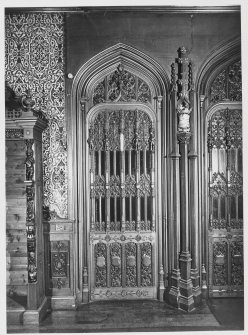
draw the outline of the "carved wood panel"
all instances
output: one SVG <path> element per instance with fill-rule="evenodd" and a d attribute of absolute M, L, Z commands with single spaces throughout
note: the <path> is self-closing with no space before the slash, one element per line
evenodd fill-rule
<path fill-rule="evenodd" d="M 209 211 L 209 292 L 210 296 L 235 296 L 243 294 L 243 200 L 242 143 L 242 115 L 241 110 L 230 110 L 229 108 L 216 111 L 211 117 L 208 126 L 208 151 Z"/>
<path fill-rule="evenodd" d="M 91 257 L 93 273 L 91 292 L 91 299 L 127 299 L 154 298 L 156 293 L 154 277 L 155 235 L 156 226 L 155 221 L 155 153 L 156 139 L 154 126 L 150 117 L 146 112 L 136 109 L 124 111 L 120 109 L 99 111 L 89 123 L 89 136 L 88 140 L 89 150 L 90 176 L 90 225 Z"/>
<path fill-rule="evenodd" d="M 70 286 L 70 271 L 69 267 L 70 261 L 70 254 L 69 241 L 51 241 L 50 244 L 50 287 L 52 288 L 61 290 L 62 289 L 69 288 Z"/>

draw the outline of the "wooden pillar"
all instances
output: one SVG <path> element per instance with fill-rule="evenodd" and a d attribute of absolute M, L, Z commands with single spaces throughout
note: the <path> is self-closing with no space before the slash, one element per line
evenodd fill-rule
<path fill-rule="evenodd" d="M 188 161 L 188 145 L 191 137 L 190 126 L 190 117 L 191 109 L 188 92 L 188 65 L 189 61 L 187 55 L 187 50 L 182 46 L 178 51 L 178 57 L 177 61 L 178 65 L 178 91 L 177 112 L 178 116 L 177 137 L 179 142 L 180 162 L 180 225 L 181 247 L 179 260 L 180 264 L 180 271 L 181 275 L 180 282 L 180 288 L 179 307 L 187 311 L 191 311 L 194 307 L 194 301 L 192 293 L 191 266 L 191 256 L 189 248 L 189 186 Z"/>
<path fill-rule="evenodd" d="M 198 152 L 197 137 L 198 133 L 197 112 L 196 98 L 195 93 L 193 79 L 192 67 L 192 63 L 189 63 L 189 74 L 188 78 L 189 98 L 190 105 L 192 110 L 190 119 L 191 137 L 190 141 L 189 164 L 189 204 L 190 212 L 189 210 L 190 240 L 190 249 L 192 258 L 191 271 L 191 276 L 193 287 L 193 295 L 195 304 L 199 304 L 201 301 L 201 297 L 200 278 L 199 273 L 200 259 L 199 236 L 199 223 L 198 218 L 199 200 L 198 202 L 199 197 L 198 182 L 199 182 L 198 159 Z"/>

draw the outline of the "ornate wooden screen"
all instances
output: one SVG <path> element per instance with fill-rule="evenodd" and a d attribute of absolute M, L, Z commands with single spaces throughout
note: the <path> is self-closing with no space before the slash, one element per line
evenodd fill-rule
<path fill-rule="evenodd" d="M 99 112 L 92 120 L 89 127 L 90 181 L 90 229 L 91 251 L 91 299 L 121 299 L 154 298 L 156 293 L 155 288 L 155 188 L 155 132 L 153 123 L 149 115 L 141 110 L 105 110 Z"/>
<path fill-rule="evenodd" d="M 243 197 L 242 166 L 242 117 L 241 110 L 230 110 L 229 108 L 216 111 L 211 117 L 208 126 L 209 190 L 209 285 L 209 292 L 210 296 L 230 296 L 241 295 L 243 291 L 243 244 L 242 240 L 243 218 Z"/>

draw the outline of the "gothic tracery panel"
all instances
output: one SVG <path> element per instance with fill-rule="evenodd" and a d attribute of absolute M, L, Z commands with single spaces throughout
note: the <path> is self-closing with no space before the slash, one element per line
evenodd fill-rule
<path fill-rule="evenodd" d="M 114 72 L 107 76 L 100 82 L 95 86 L 93 94 L 93 105 L 95 105 L 104 102 L 131 102 L 136 101 L 144 103 L 151 102 L 151 92 L 149 87 L 147 83 L 140 78 L 129 72 L 125 70 L 123 66 L 120 63 L 117 68 Z"/>
<path fill-rule="evenodd" d="M 227 108 L 218 110 L 213 114 L 209 120 L 208 129 L 208 160 L 209 220 L 209 276 L 210 296 L 238 296 L 242 295 L 243 289 L 243 244 L 242 240 L 243 230 L 243 184 L 242 151 L 242 114 L 241 110 L 231 109 Z"/>
<path fill-rule="evenodd" d="M 228 99 L 232 101 L 242 101 L 242 78 L 241 65 L 241 61 L 237 61 L 227 67 L 219 73 L 212 83 L 210 90 L 210 101 L 215 103 L 223 100 Z"/>

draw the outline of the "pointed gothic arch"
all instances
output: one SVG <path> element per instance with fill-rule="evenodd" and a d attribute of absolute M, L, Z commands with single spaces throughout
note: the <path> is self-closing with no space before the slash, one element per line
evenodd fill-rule
<path fill-rule="evenodd" d="M 164 232 L 162 232 L 162 217 L 165 217 L 166 206 L 162 205 L 162 197 L 164 193 L 161 188 L 162 180 L 166 181 L 166 167 L 161 155 L 166 153 L 166 121 L 167 117 L 166 112 L 168 104 L 167 97 L 169 90 L 169 80 L 167 75 L 163 68 L 149 56 L 138 50 L 130 46 L 119 43 L 99 53 L 84 64 L 78 71 L 73 80 L 71 92 L 71 106 L 68 118 L 68 124 L 69 136 L 68 141 L 71 152 L 68 153 L 69 163 L 69 170 L 71 187 L 69 187 L 71 193 L 69 196 L 71 203 L 69 207 L 72 217 L 75 218 L 75 237 L 74 244 L 79 253 L 74 255 L 74 266 L 76 294 L 78 300 L 88 301 L 89 297 L 89 290 L 88 279 L 89 251 L 86 246 L 89 245 L 89 224 L 90 206 L 87 198 L 89 182 L 89 178 L 88 174 L 90 167 L 88 159 L 88 137 L 89 125 L 88 112 L 94 109 L 104 110 L 110 106 L 111 101 L 105 101 L 95 107 L 92 101 L 93 91 L 99 82 L 114 73 L 120 65 L 129 73 L 136 78 L 136 82 L 142 81 L 149 87 L 151 94 L 150 102 L 138 101 L 134 102 L 139 110 L 149 110 L 156 115 L 155 119 L 156 135 L 159 139 L 156 153 L 157 181 L 157 187 L 156 191 L 158 195 L 159 193 L 157 206 L 158 210 L 156 214 L 160 233 L 155 239 L 159 239 L 158 246 L 159 254 L 156 258 L 156 274 L 154 274 L 154 282 L 158 283 L 159 272 L 163 266 L 164 252 L 162 249 L 162 241 Z M 124 103 L 126 108 L 133 108 L 133 101 L 120 102 L 116 102 L 117 109 Z M 158 293 L 162 298 L 163 294 L 158 290 Z"/>
<path fill-rule="evenodd" d="M 236 37 L 223 43 L 223 42 L 214 49 L 206 58 L 198 72 L 196 80 L 196 89 L 199 95 L 205 95 L 210 91 L 210 86 L 214 79 L 218 74 L 224 68 L 228 65 L 240 59 L 241 51 L 241 42 L 240 37 Z"/>

